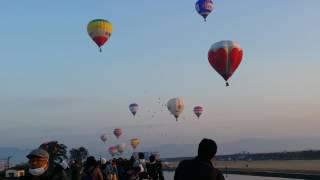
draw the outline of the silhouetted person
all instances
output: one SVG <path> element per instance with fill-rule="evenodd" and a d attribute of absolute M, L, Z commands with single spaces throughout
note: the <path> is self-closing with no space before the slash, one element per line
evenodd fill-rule
<path fill-rule="evenodd" d="M 222 172 L 214 167 L 211 161 L 214 157 L 217 151 L 217 147 L 216 142 L 210 139 L 203 139 L 200 143 L 198 149 L 198 156 L 191 160 L 185 160 L 180 162 L 176 170 L 175 171 L 174 180 L 224 180 L 224 178 Z"/>
<path fill-rule="evenodd" d="M 149 160 L 150 162 L 146 164 L 147 171 L 149 175 L 152 180 L 162 180 L 164 179 L 162 171 L 162 166 L 161 162 L 156 161 L 156 159 L 155 155 L 151 155 L 149 158 Z"/>
<path fill-rule="evenodd" d="M 159 154 L 155 156 L 156 161 L 156 165 L 159 173 L 159 180 L 164 180 L 164 177 L 162 167 L 162 163 L 160 159 L 160 154 Z"/>
<path fill-rule="evenodd" d="M 146 162 L 145 158 L 144 153 L 139 152 L 141 153 L 138 154 L 138 158 L 135 162 L 133 166 L 133 167 L 140 166 L 141 172 L 147 171 L 146 168 Z"/>
<path fill-rule="evenodd" d="M 86 161 L 82 177 L 82 180 L 103 180 L 103 176 L 101 171 L 96 160 L 93 156 L 89 156 Z"/>
<path fill-rule="evenodd" d="M 76 160 L 72 160 L 74 161 L 71 161 L 70 170 L 71 168 L 71 180 L 81 180 L 81 167 L 82 169 L 81 163 Z"/>

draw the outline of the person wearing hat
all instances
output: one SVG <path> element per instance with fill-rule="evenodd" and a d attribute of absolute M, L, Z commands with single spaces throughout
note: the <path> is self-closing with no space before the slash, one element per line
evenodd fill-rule
<path fill-rule="evenodd" d="M 208 139 L 203 139 L 200 143 L 198 149 L 198 156 L 191 160 L 187 160 L 181 161 L 175 171 L 174 180 L 224 180 L 224 177 L 221 171 L 215 168 L 214 167 L 211 161 L 212 161 L 217 151 L 217 145 L 214 140 Z"/>
<path fill-rule="evenodd" d="M 28 162 L 29 168 L 28 172 L 27 172 L 25 177 L 21 178 L 24 180 L 65 180 L 67 179 L 65 174 L 62 174 L 56 171 L 55 168 L 49 166 L 49 156 L 48 152 L 44 150 L 39 148 L 32 151 L 26 156 L 29 160 Z"/>

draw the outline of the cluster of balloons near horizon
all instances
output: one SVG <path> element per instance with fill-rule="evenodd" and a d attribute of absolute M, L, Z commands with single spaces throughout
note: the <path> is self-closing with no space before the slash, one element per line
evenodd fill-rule
<path fill-rule="evenodd" d="M 242 60 L 243 56 L 243 50 L 241 49 L 239 44 L 232 41 L 221 41 L 212 45 L 208 53 L 208 57 L 210 65 L 222 76 L 226 83 L 226 86 L 229 86 L 228 80 L 233 74 L 240 64 Z M 111 36 L 113 30 L 113 26 L 109 21 L 102 19 L 96 19 L 89 22 L 87 29 L 88 33 L 91 38 L 97 45 L 100 49 L 101 53 L 101 47 L 108 41 Z M 214 4 L 212 0 L 198 0 L 195 4 L 195 8 L 198 13 L 203 17 L 205 21 L 208 16 L 214 9 Z M 134 103 L 129 106 L 129 108 L 134 117 L 138 109 L 138 104 Z M 175 112 L 172 114 L 177 114 L 180 112 Z"/>
<path fill-rule="evenodd" d="M 182 98 L 171 98 L 167 103 L 167 107 L 169 111 L 176 119 L 177 122 L 180 115 L 184 110 L 184 106 L 185 108 L 184 102 Z M 112 146 L 108 148 L 109 153 L 113 156 L 120 154 L 122 154 L 125 150 L 128 144 L 122 143 L 115 146 Z M 130 141 L 131 146 L 135 151 L 138 146 L 139 146 L 141 142 L 139 138 L 132 138 Z M 199 118 L 205 109 L 201 106 L 195 106 L 193 109 L 194 114 Z M 113 133 L 118 140 L 123 133 L 123 130 L 120 128 L 115 128 L 113 132 Z M 135 115 L 137 111 L 139 106 L 135 103 L 129 105 L 129 108 L 131 112 L 136 112 L 131 114 Z M 107 140 L 107 135 L 105 133 L 100 136 L 101 142 L 102 140 L 105 144 Z"/>
<path fill-rule="evenodd" d="M 109 147 L 108 150 L 111 156 L 113 156 L 121 154 L 126 150 L 127 146 L 127 144 L 125 143 L 122 143 L 118 144 L 119 145 Z M 139 146 L 141 142 L 139 138 L 132 138 L 130 141 L 131 147 L 134 149 L 132 150 L 136 150 L 138 146 Z"/>
<path fill-rule="evenodd" d="M 121 143 L 115 146 L 112 146 L 108 148 L 109 153 L 113 156 L 118 154 L 122 154 L 125 150 L 127 148 L 127 144 L 125 143 Z M 133 138 L 129 140 L 131 141 L 130 142 L 131 146 L 134 150 L 140 145 L 141 141 L 139 138 Z M 113 133 L 118 140 L 123 133 L 123 130 L 120 128 L 115 128 L 113 132 Z M 103 143 L 107 143 L 106 142 L 108 139 L 106 133 L 104 133 L 100 135 L 100 138 Z"/>

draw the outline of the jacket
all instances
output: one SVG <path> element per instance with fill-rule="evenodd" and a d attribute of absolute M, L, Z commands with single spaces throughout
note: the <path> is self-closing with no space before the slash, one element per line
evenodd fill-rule
<path fill-rule="evenodd" d="M 181 161 L 175 171 L 174 180 L 224 180 L 224 177 L 221 171 L 215 168 L 209 160 L 201 160 L 200 158 L 196 157 L 195 159 L 191 160 L 187 160 Z"/>

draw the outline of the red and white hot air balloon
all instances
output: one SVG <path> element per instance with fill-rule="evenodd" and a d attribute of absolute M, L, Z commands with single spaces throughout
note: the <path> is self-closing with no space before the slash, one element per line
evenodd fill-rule
<path fill-rule="evenodd" d="M 196 106 L 196 108 L 195 106 L 193 110 L 195 115 L 199 118 L 203 112 L 204 108 L 203 110 L 203 107 L 199 106 Z"/>
<path fill-rule="evenodd" d="M 231 41 L 221 41 L 212 45 L 208 53 L 208 58 L 209 62 L 214 69 L 223 77 L 226 82 L 226 86 L 229 86 L 228 81 L 228 80 L 233 74 L 241 63 L 243 56 L 243 51 L 239 44 L 235 42 Z"/>

